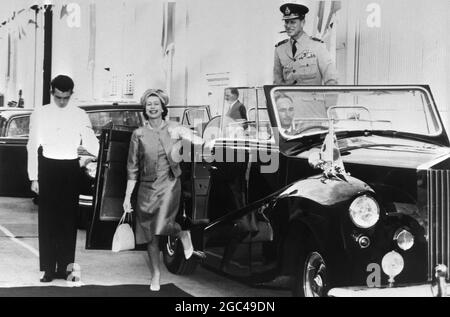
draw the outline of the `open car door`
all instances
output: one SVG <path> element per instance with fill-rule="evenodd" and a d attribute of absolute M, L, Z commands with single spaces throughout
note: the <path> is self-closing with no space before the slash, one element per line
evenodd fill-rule
<path fill-rule="evenodd" d="M 135 127 L 117 126 L 112 126 L 111 128 L 102 130 L 100 141 L 100 153 L 98 159 L 98 163 L 95 187 L 93 199 L 93 213 L 90 225 L 87 229 L 86 242 L 86 249 L 111 249 L 114 232 L 123 213 L 123 202 L 127 181 L 126 168 L 129 145 L 132 133 Z"/>

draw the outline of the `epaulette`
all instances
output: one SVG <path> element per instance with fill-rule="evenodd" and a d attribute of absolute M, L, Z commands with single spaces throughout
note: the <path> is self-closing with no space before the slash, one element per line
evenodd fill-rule
<path fill-rule="evenodd" d="M 277 47 L 288 42 L 289 40 L 290 39 L 286 39 L 282 41 L 281 41 L 274 46 Z"/>
<path fill-rule="evenodd" d="M 315 37 L 311 37 L 312 40 L 317 41 L 321 43 L 324 43 L 324 41 L 320 39 Z"/>

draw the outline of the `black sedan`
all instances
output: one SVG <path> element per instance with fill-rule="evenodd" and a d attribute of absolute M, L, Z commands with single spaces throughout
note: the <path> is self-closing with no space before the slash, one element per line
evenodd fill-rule
<path fill-rule="evenodd" d="M 27 172 L 27 160 L 26 145 L 28 141 L 29 125 L 30 116 L 33 110 L 31 109 L 6 109 L 0 111 L 0 196 L 21 197 L 35 197 L 34 193 L 31 192 Z M 133 129 L 142 125 L 143 119 L 141 113 L 143 108 L 138 104 L 115 103 L 113 104 L 94 104 L 79 106 L 86 111 L 91 121 L 94 131 L 99 136 L 102 128 L 106 126 L 125 127 Z M 92 209 L 92 195 L 97 164 L 81 146 L 79 150 L 81 172 L 83 180 L 79 202 L 81 207 L 80 220 L 80 226 L 85 227 Z"/>
<path fill-rule="evenodd" d="M 229 105 L 224 105 L 221 116 L 213 118 L 201 129 L 205 144 L 201 146 L 186 143 L 183 148 L 183 194 L 179 216 L 180 224 L 191 229 L 195 247 L 206 254 L 203 265 L 253 285 L 272 287 L 290 287 L 296 296 L 318 296 L 335 295 L 344 290 L 382 289 L 387 286 L 393 289 L 405 283 L 425 283 L 432 280 L 436 265 L 449 265 L 449 222 L 448 205 L 450 143 L 428 86 L 342 86 L 330 87 L 266 86 L 262 88 L 239 88 L 240 96 L 247 110 L 247 120 L 233 120 L 225 115 Z M 101 139 L 100 168 L 96 184 L 93 221 L 88 231 L 87 248 L 109 248 L 115 225 L 120 217 L 126 179 L 124 172 L 130 132 L 111 129 L 104 131 Z M 181 274 L 192 273 L 199 260 L 184 258 L 180 241 L 169 236 L 163 243 L 164 259 L 171 272 Z"/>

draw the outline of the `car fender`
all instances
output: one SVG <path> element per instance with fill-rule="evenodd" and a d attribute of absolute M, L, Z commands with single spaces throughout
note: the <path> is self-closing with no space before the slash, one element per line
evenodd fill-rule
<path fill-rule="evenodd" d="M 285 231 L 285 245 L 289 248 L 295 246 L 296 250 L 282 259 L 282 265 L 286 271 L 291 272 L 289 268 L 295 261 L 301 251 L 308 247 L 304 244 L 312 244 L 322 252 L 328 255 L 330 246 L 328 246 L 331 216 L 326 217 L 326 210 L 339 209 L 339 206 L 351 200 L 356 196 L 373 191 L 367 184 L 355 178 L 349 176 L 344 180 L 337 178 L 326 178 L 321 175 L 316 175 L 293 183 L 277 196 L 274 200 L 269 218 L 276 219 L 279 223 L 281 231 Z"/>
<path fill-rule="evenodd" d="M 276 199 L 283 199 L 287 197 L 296 197 L 309 200 L 323 206 L 332 206 L 347 201 L 356 196 L 365 192 L 373 192 L 373 189 L 368 185 L 359 179 L 349 176 L 347 176 L 345 180 L 335 177 L 332 178 L 321 175 L 317 175 L 293 183 L 282 192 Z"/>

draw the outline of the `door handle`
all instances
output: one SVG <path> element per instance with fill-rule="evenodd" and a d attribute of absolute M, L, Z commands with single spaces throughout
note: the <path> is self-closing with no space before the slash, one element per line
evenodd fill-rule
<path fill-rule="evenodd" d="M 219 169 L 215 166 L 210 166 L 209 169 L 210 171 L 214 170 L 218 170 Z"/>
<path fill-rule="evenodd" d="M 110 162 L 105 162 L 107 163 L 103 163 L 102 166 L 103 168 L 108 169 L 110 166 Z"/>

